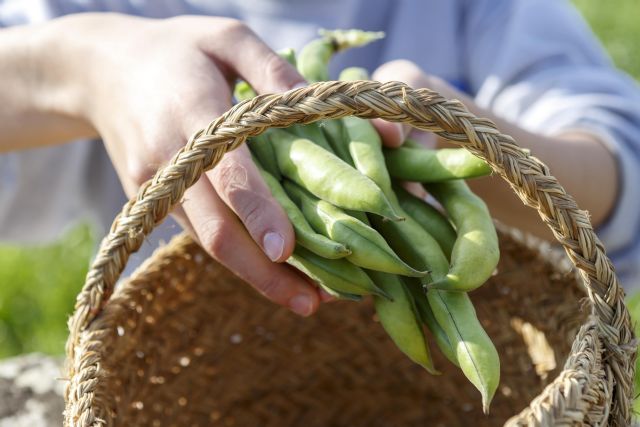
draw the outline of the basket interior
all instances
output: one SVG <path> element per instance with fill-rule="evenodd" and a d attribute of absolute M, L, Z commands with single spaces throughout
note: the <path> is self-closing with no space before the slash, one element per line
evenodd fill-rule
<path fill-rule="evenodd" d="M 376 320 L 371 303 L 336 302 L 324 305 L 315 316 L 304 319 L 270 303 L 210 258 L 188 238 L 180 237 L 161 250 L 130 279 L 121 284 L 91 329 L 104 329 L 104 345 L 101 349 L 102 373 L 93 401 L 97 415 L 118 425 L 330 426 L 404 426 L 501 425 L 510 417 L 522 410 L 561 370 L 575 334 L 589 313 L 580 306 L 585 295 L 575 273 L 554 249 L 526 243 L 526 239 L 500 231 L 501 260 L 496 274 L 471 296 L 481 320 L 501 355 L 501 382 L 488 417 L 482 414 L 479 392 L 432 346 L 437 368 L 444 372 L 441 377 L 431 376 L 397 350 Z"/>

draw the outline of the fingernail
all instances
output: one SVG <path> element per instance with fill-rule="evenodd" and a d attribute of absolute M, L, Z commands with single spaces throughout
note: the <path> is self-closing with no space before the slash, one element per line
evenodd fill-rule
<path fill-rule="evenodd" d="M 279 260 L 282 256 L 284 249 L 284 240 L 280 234 L 273 232 L 267 232 L 263 239 L 263 245 L 265 252 L 269 258 L 273 261 Z"/>
<path fill-rule="evenodd" d="M 335 301 L 338 299 L 332 295 L 321 289 L 320 288 L 319 294 L 320 292 L 320 298 L 322 302 L 330 302 Z"/>
<path fill-rule="evenodd" d="M 305 317 L 310 315 L 313 307 L 311 298 L 307 295 L 301 294 L 294 297 L 289 301 L 289 305 L 292 311 L 300 315 Z"/>

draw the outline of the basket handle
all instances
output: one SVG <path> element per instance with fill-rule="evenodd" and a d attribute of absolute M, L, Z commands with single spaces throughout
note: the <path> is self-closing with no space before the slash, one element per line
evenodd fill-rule
<path fill-rule="evenodd" d="M 399 82 L 354 81 L 350 82 L 322 82 L 281 94 L 263 95 L 238 104 L 191 137 L 187 144 L 150 180 L 141 186 L 136 198 L 129 201 L 115 219 L 109 233 L 101 242 L 100 249 L 87 275 L 85 284 L 77 298 L 74 314 L 69 321 L 70 335 L 67 344 L 67 355 L 72 360 L 82 332 L 99 313 L 110 296 L 130 254 L 139 249 L 144 239 L 181 199 L 186 189 L 195 183 L 204 172 L 214 167 L 225 153 L 238 147 L 249 137 L 257 135 L 271 127 L 285 127 L 298 123 L 308 123 L 323 119 L 354 115 L 364 118 L 380 117 L 389 121 L 406 123 L 416 128 L 433 132 L 465 148 L 488 162 L 492 169 L 508 182 L 524 204 L 537 210 L 582 275 L 601 336 L 610 356 L 607 360 L 615 377 L 618 414 L 628 420 L 635 355 L 635 344 L 628 311 L 624 303 L 624 295 L 602 244 L 594 233 L 586 212 L 579 209 L 572 197 L 567 194 L 543 163 L 518 147 L 512 138 L 499 132 L 491 121 L 475 117 L 458 100 L 447 100 L 429 89 L 415 90 Z"/>

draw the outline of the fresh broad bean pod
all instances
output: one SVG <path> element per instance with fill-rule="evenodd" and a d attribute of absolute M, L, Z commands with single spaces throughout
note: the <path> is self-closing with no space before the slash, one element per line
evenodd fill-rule
<path fill-rule="evenodd" d="M 447 218 L 434 207 L 425 201 L 413 195 L 396 183 L 393 187 L 402 209 L 425 229 L 438 243 L 448 259 L 450 259 L 456 239 L 456 232 Z"/>
<path fill-rule="evenodd" d="M 347 30 L 322 31 L 320 38 L 313 40 L 303 47 L 297 58 L 297 69 L 308 82 L 312 83 L 329 80 L 328 65 L 332 57 L 337 53 L 350 48 L 363 46 L 384 37 L 384 33 L 380 32 L 368 32 L 354 29 Z"/>
<path fill-rule="evenodd" d="M 385 221 L 370 214 L 369 219 L 374 229 L 378 231 L 393 250 L 402 260 L 416 270 L 427 271 L 431 271 L 425 260 L 436 259 L 441 256 L 444 258 L 444 262 L 447 263 L 443 253 L 437 242 L 411 217 L 403 211 L 401 211 L 406 221 L 398 222 Z M 430 276 L 426 276 L 419 278 L 421 285 L 426 285 L 431 282 Z"/>
<path fill-rule="evenodd" d="M 277 179 L 276 179 L 257 163 L 257 165 L 262 177 L 276 200 L 282 207 L 285 211 L 294 229 L 297 244 L 322 257 L 330 259 L 336 259 L 346 257 L 352 253 L 345 245 L 331 240 L 325 236 L 315 232 L 308 223 L 303 214 L 297 206 L 288 196 Z"/>
<path fill-rule="evenodd" d="M 332 148 L 320 127 L 318 123 L 313 123 L 305 125 L 295 125 L 287 129 L 296 135 L 302 138 L 305 138 L 313 142 L 317 145 L 332 153 L 334 152 Z"/>
<path fill-rule="evenodd" d="M 447 275 L 436 279 L 429 287 L 442 290 L 464 292 L 470 291 L 482 285 L 493 273 L 499 261 L 499 248 L 497 234 L 491 216 L 485 203 L 469 189 L 468 185 L 463 181 L 451 181 L 434 184 L 430 184 L 425 188 L 441 203 L 456 226 L 457 236 L 451 255 L 451 263 Z"/>
<path fill-rule="evenodd" d="M 362 269 L 354 265 L 343 259 L 326 259 L 311 252 L 299 246 L 294 249 L 294 254 L 286 261 L 291 265 L 297 268 L 319 284 L 322 288 L 331 290 L 330 294 L 345 297 L 352 295 L 362 296 L 367 295 L 376 295 L 385 298 L 392 298 L 385 291 L 377 287 Z"/>
<path fill-rule="evenodd" d="M 248 142 L 249 149 L 260 164 L 266 171 L 278 180 L 282 179 L 282 176 L 278 167 L 277 162 L 273 148 L 269 139 L 268 132 L 267 132 L 251 138 Z"/>
<path fill-rule="evenodd" d="M 310 225 L 318 232 L 335 241 L 347 245 L 352 252 L 345 258 L 357 266 L 368 269 L 413 277 L 423 277 L 428 273 L 415 270 L 399 258 L 379 233 L 368 225 L 349 215 L 340 209 L 323 200 L 317 198 L 292 182 L 284 180 L 283 185 L 286 191 L 294 202 L 299 206 Z"/>
<path fill-rule="evenodd" d="M 385 160 L 382 150 L 382 142 L 378 133 L 371 123 L 367 120 L 351 116 L 342 119 L 347 132 L 349 152 L 355 166 L 360 172 L 374 181 L 383 191 L 389 197 L 391 190 L 391 180 L 385 164 Z M 339 79 L 344 81 L 363 80 L 368 80 L 369 76 L 365 68 L 351 67 L 343 70 L 340 74 Z"/>
<path fill-rule="evenodd" d="M 281 129 L 272 129 L 271 139 L 279 168 L 282 174 L 308 190 L 316 196 L 337 206 L 346 209 L 373 213 L 395 221 L 404 219 L 397 214 L 386 197 L 378 186 L 367 177 L 363 175 L 331 153 L 319 147 L 306 139 L 298 137 Z"/>
<path fill-rule="evenodd" d="M 448 149 L 439 149 L 435 150 L 423 148 L 408 148 L 403 146 L 398 148 L 384 148 L 384 155 L 389 173 L 393 178 L 410 181 L 423 182 L 439 182 L 458 179 L 465 179 L 489 175 L 491 170 L 487 163 L 472 154 L 464 148 Z"/>
<path fill-rule="evenodd" d="M 431 288 L 427 293 L 428 300 L 438 324 L 443 328 L 453 349 L 461 370 L 474 386 L 481 392 L 483 409 L 488 414 L 490 403 L 498 386 L 500 374 L 500 363 L 496 349 L 477 318 L 473 306 L 466 293 L 458 292 L 447 292 Z M 448 269 L 448 262 L 437 242 L 409 216 L 401 223 L 394 223 L 371 216 L 370 218 L 375 228 L 379 230 L 393 249 L 404 259 L 409 261 L 414 267 L 431 270 L 431 274 L 436 281 L 446 276 Z"/>
<path fill-rule="evenodd" d="M 349 152 L 348 143 L 348 135 L 342 119 L 335 119 L 331 120 L 325 120 L 321 122 L 320 126 L 333 150 L 334 153 L 346 163 L 352 166 L 354 165 L 353 160 Z"/>
<path fill-rule="evenodd" d="M 477 318 L 472 302 L 466 293 L 429 290 L 426 295 L 437 321 L 445 331 L 455 351 L 456 358 L 464 374 L 481 393 L 484 413 L 489 413 L 489 407 L 499 383 L 500 371 L 499 355 L 494 345 Z"/>
<path fill-rule="evenodd" d="M 233 95 L 235 99 L 239 102 L 249 100 L 253 98 L 257 95 L 253 88 L 245 81 L 241 81 L 243 80 L 237 82 L 235 86 Z"/>
<path fill-rule="evenodd" d="M 437 322 L 428 301 L 426 294 L 423 290 L 422 286 L 415 280 L 408 279 L 406 286 L 413 298 L 417 311 L 418 312 L 422 322 L 425 324 L 432 334 L 438 347 L 445 357 L 455 365 L 459 367 L 459 364 L 454 350 L 443 328 Z"/>
<path fill-rule="evenodd" d="M 400 350 L 408 356 L 411 360 L 425 368 L 431 374 L 440 374 L 434 367 L 429 347 L 411 294 L 406 284 L 396 275 L 375 271 L 367 271 L 367 273 L 374 282 L 392 297 L 392 301 L 374 296 L 375 310 L 382 326 Z"/>

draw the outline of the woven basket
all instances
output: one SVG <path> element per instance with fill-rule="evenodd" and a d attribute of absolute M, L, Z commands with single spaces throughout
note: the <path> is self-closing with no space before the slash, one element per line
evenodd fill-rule
<path fill-rule="evenodd" d="M 65 424 L 76 426 L 120 425 L 185 426 L 299 426 L 550 425 L 627 425 L 630 421 L 636 343 L 621 290 L 609 261 L 586 216 L 541 162 L 517 147 L 511 138 L 498 132 L 492 122 L 472 116 L 459 101 L 450 101 L 427 89 L 413 90 L 402 83 L 359 82 L 323 82 L 277 95 L 264 95 L 238 105 L 194 135 L 182 150 L 144 186 L 117 217 L 90 270 L 69 323 Z M 525 204 L 536 209 L 567 252 L 568 258 L 513 232 L 500 231 L 501 259 L 496 275 L 472 296 L 480 318 L 501 355 L 501 383 L 488 416 L 482 416 L 479 393 L 444 359 L 435 359 L 444 375 L 431 377 L 397 350 L 377 322 L 370 303 L 337 302 L 322 307 L 317 315 L 304 320 L 270 303 L 214 261 L 187 236 L 180 236 L 156 252 L 130 279 L 114 286 L 130 255 L 204 171 L 211 169 L 224 154 L 268 128 L 345 116 L 380 117 L 430 131 L 459 144 L 488 161 L 494 171 L 507 180 Z"/>

